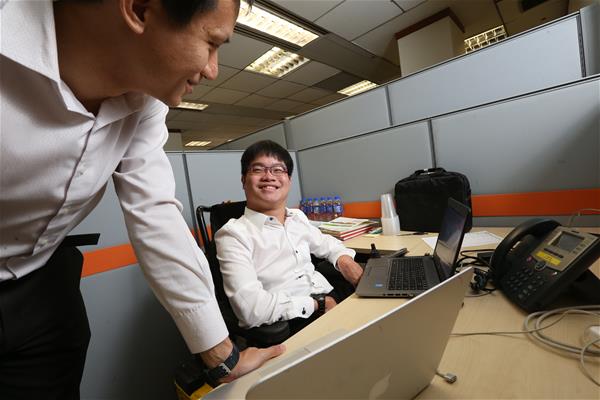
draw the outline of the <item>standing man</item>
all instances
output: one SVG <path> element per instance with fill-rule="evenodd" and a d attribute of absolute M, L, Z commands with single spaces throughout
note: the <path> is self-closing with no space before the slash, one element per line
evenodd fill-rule
<path fill-rule="evenodd" d="M 168 135 L 165 123 L 168 106 L 174 106 L 203 79 L 216 79 L 218 72 L 217 49 L 231 37 L 239 9 L 239 0 L 198 0 L 6 1 L 0 3 L 0 399 L 77 399 L 90 332 L 79 288 L 82 258 L 76 248 L 61 245 L 65 237 L 100 201 L 108 180 L 112 177 L 137 258 L 156 296 L 171 315 L 192 353 L 200 355 L 213 379 L 227 382 L 253 369 L 283 351 L 281 345 L 265 350 L 249 349 L 240 354 L 230 341 L 216 301 L 209 268 L 181 214 L 181 204 L 174 198 L 174 180 L 170 164 L 162 149 Z"/>
<path fill-rule="evenodd" d="M 218 257 L 223 278 L 225 292 L 242 327 L 250 328 L 283 320 L 289 321 L 292 334 L 297 332 L 352 293 L 364 270 L 353 259 L 355 252 L 347 248 L 338 240 L 329 235 L 322 234 L 300 210 L 286 208 L 293 169 L 293 161 L 288 151 L 273 141 L 266 140 L 255 143 L 246 149 L 241 159 L 241 179 L 247 202 L 244 215 L 225 224 L 215 235 Z M 328 259 L 340 273 L 333 271 L 331 283 L 311 263 L 311 254 Z"/>

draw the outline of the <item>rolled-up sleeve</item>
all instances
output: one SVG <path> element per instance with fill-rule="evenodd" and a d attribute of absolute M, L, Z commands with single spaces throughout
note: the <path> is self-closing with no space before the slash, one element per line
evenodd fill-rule
<path fill-rule="evenodd" d="M 165 118 L 168 108 L 158 101 L 151 100 L 138 126 L 138 130 L 118 168 L 113 175 L 113 179 L 124 217 L 130 239 L 141 267 L 154 293 L 172 317 L 191 352 L 197 353 L 215 346 L 227 337 L 228 332 L 220 312 L 214 293 L 214 288 L 207 260 L 198 247 L 181 213 L 182 205 L 175 199 L 175 182 L 171 166 L 163 150 L 168 134 L 165 124 Z"/>
<path fill-rule="evenodd" d="M 314 311 L 314 300 L 309 296 L 290 296 L 282 292 L 270 292 L 264 289 L 263 285 L 258 278 L 252 257 L 252 243 L 247 233 L 237 231 L 231 222 L 221 228 L 216 235 L 217 254 L 223 278 L 225 292 L 242 327 L 254 327 L 266 324 L 271 324 L 280 320 L 289 320 L 297 317 L 308 318 Z"/>

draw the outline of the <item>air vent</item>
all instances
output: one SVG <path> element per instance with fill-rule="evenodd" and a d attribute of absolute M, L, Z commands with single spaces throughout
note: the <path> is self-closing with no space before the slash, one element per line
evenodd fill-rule
<path fill-rule="evenodd" d="M 522 11 L 525 12 L 532 8 L 533 8 L 547 1 L 548 0 L 521 0 L 520 2 Z"/>

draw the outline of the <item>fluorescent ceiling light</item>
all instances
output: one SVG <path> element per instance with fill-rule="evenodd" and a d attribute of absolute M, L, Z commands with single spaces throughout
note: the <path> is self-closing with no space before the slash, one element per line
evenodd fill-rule
<path fill-rule="evenodd" d="M 302 47 L 319 36 L 285 19 L 273 14 L 255 3 L 250 9 L 246 1 L 242 1 L 237 22 L 241 24 Z"/>
<path fill-rule="evenodd" d="M 360 93 L 373 88 L 377 86 L 378 85 L 374 83 L 367 80 L 364 80 L 340 90 L 337 92 L 345 95 L 350 96 Z"/>
<path fill-rule="evenodd" d="M 188 102 L 182 102 L 177 106 L 175 108 L 185 109 L 198 110 L 203 110 L 207 108 L 208 106 L 207 104 Z"/>
<path fill-rule="evenodd" d="M 288 73 L 310 60 L 294 53 L 274 47 L 264 54 L 246 68 L 245 70 L 256 72 L 276 77 L 280 77 Z"/>
<path fill-rule="evenodd" d="M 185 146 L 190 147 L 202 147 L 206 146 L 212 142 L 210 141 L 191 141 L 187 143 L 186 142 Z"/>
<path fill-rule="evenodd" d="M 464 40 L 465 46 L 465 50 L 467 53 L 489 45 L 499 41 L 505 39 L 507 36 L 504 25 L 500 25 L 487 31 L 471 37 Z"/>

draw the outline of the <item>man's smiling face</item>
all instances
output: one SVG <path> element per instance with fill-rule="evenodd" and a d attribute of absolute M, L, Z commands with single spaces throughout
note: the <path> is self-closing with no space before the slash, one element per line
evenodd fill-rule
<path fill-rule="evenodd" d="M 245 176 L 242 177 L 242 183 L 246 196 L 248 208 L 260 212 L 264 213 L 268 211 L 280 210 L 285 208 L 290 187 L 291 181 L 284 162 L 271 156 L 262 155 L 253 160 Z"/>

